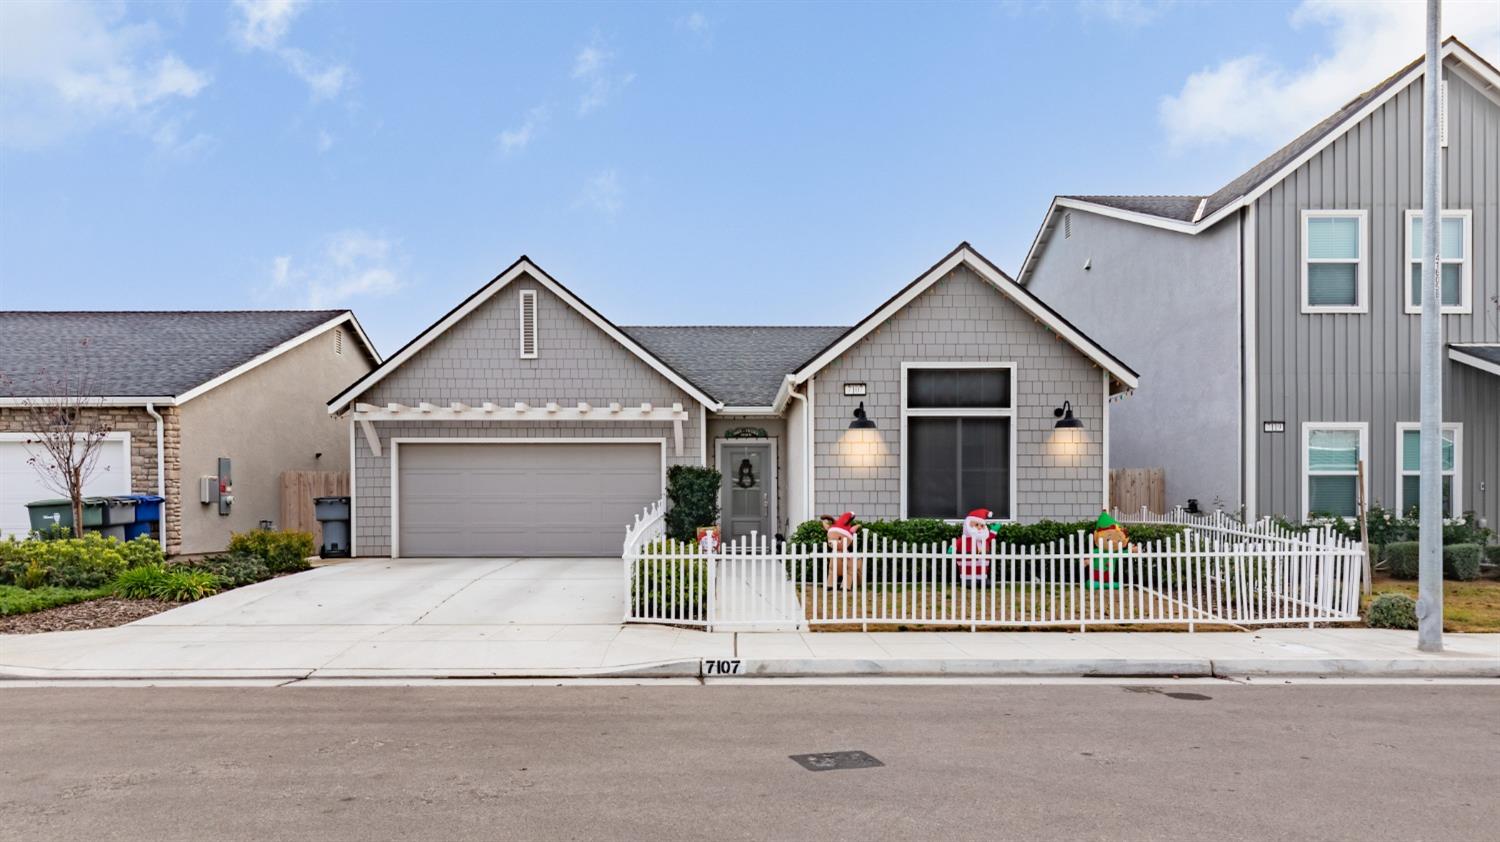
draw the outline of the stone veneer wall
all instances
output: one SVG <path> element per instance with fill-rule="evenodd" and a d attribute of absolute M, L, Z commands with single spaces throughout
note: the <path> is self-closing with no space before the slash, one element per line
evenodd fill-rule
<path fill-rule="evenodd" d="M 156 421 L 141 407 L 98 407 L 87 410 L 101 417 L 111 431 L 130 433 L 130 488 L 133 493 L 156 493 Z M 163 419 L 163 444 L 166 479 L 165 529 L 167 538 L 167 551 L 170 555 L 179 549 L 181 537 L 180 422 L 177 408 L 168 406 L 156 409 Z M 29 428 L 29 412 L 24 408 L 0 407 L 0 431 L 22 433 L 35 432 Z"/>

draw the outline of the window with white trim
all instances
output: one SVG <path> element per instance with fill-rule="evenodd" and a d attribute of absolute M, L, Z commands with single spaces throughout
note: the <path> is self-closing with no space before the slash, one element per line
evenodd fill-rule
<path fill-rule="evenodd" d="M 537 316 L 537 294 L 535 290 L 521 290 L 519 296 L 519 321 L 520 343 L 519 354 L 522 359 L 532 359 L 538 357 Z"/>
<path fill-rule="evenodd" d="M 1304 423 L 1302 470 L 1303 494 L 1303 518 L 1328 517 L 1357 517 L 1359 495 L 1359 464 L 1367 459 L 1367 444 L 1368 428 L 1366 423 L 1310 423 Z"/>
<path fill-rule="evenodd" d="M 1013 368 L 1007 365 L 932 366 L 911 364 L 904 366 L 904 428 L 906 517 L 960 519 L 972 509 L 991 509 L 999 519 L 1011 519 L 1015 444 L 1012 393 Z"/>
<path fill-rule="evenodd" d="M 1472 243 L 1472 212 L 1468 210 L 1442 211 L 1439 250 L 1438 257 L 1442 300 L 1441 313 L 1471 313 L 1471 294 L 1472 284 L 1470 255 Z M 1422 288 L 1421 283 L 1423 252 L 1423 222 L 1421 209 L 1406 210 L 1406 250 L 1408 267 L 1405 301 L 1405 312 L 1414 314 L 1421 312 Z"/>
<path fill-rule="evenodd" d="M 1413 422 L 1397 423 L 1397 512 L 1405 516 L 1418 506 L 1420 498 L 1420 424 Z M 1442 424 L 1442 450 L 1441 461 L 1443 518 L 1458 518 L 1462 512 L 1461 487 L 1458 483 L 1462 453 L 1461 424 Z"/>
<path fill-rule="evenodd" d="M 1357 313 L 1367 311 L 1367 215 L 1365 211 L 1303 210 L 1301 216 L 1301 269 L 1302 311 L 1306 313 Z"/>

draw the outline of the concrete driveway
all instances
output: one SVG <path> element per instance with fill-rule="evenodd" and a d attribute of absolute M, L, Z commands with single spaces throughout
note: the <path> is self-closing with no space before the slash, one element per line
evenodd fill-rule
<path fill-rule="evenodd" d="M 136 625 L 288 626 L 309 625 L 620 625 L 623 609 L 621 562 L 617 559 L 567 559 L 499 558 L 491 559 L 359 559 L 241 588 L 141 620 Z"/>

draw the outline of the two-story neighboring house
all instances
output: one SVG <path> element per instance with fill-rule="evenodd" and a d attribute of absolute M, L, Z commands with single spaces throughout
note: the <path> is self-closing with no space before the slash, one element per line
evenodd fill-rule
<path fill-rule="evenodd" d="M 1214 193 L 1206 196 L 1061 196 L 1055 199 L 1017 277 L 1020 282 L 1053 303 L 1082 329 L 1130 360 L 1143 374 L 1137 394 L 1112 406 L 1112 467 L 1165 467 L 1170 501 L 1198 500 L 1257 515 L 1354 514 L 1360 461 L 1369 503 L 1404 511 L 1416 504 L 1420 307 L 1419 295 L 1424 65 L 1419 58 Z M 1443 223 L 1441 238 L 1444 421 L 1444 497 L 1449 516 L 1472 510 L 1492 526 L 1500 525 L 1500 237 L 1500 71 L 1455 38 L 1444 41 L 1440 123 Z"/>

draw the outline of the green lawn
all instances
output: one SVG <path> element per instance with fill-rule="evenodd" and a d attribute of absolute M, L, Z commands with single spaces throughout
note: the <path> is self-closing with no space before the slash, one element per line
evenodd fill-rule
<path fill-rule="evenodd" d="M 1444 630 L 1450 632 L 1500 632 L 1500 580 L 1487 577 L 1467 582 L 1445 580 L 1443 590 Z M 1377 572 L 1373 585 L 1374 594 L 1394 592 L 1403 593 L 1415 599 L 1418 595 L 1418 582 L 1396 579 Z"/>
<path fill-rule="evenodd" d="M 52 587 L 25 589 L 11 585 L 0 585 L 0 616 L 24 614 L 104 597 L 110 593 L 109 588 L 87 589 Z"/>

